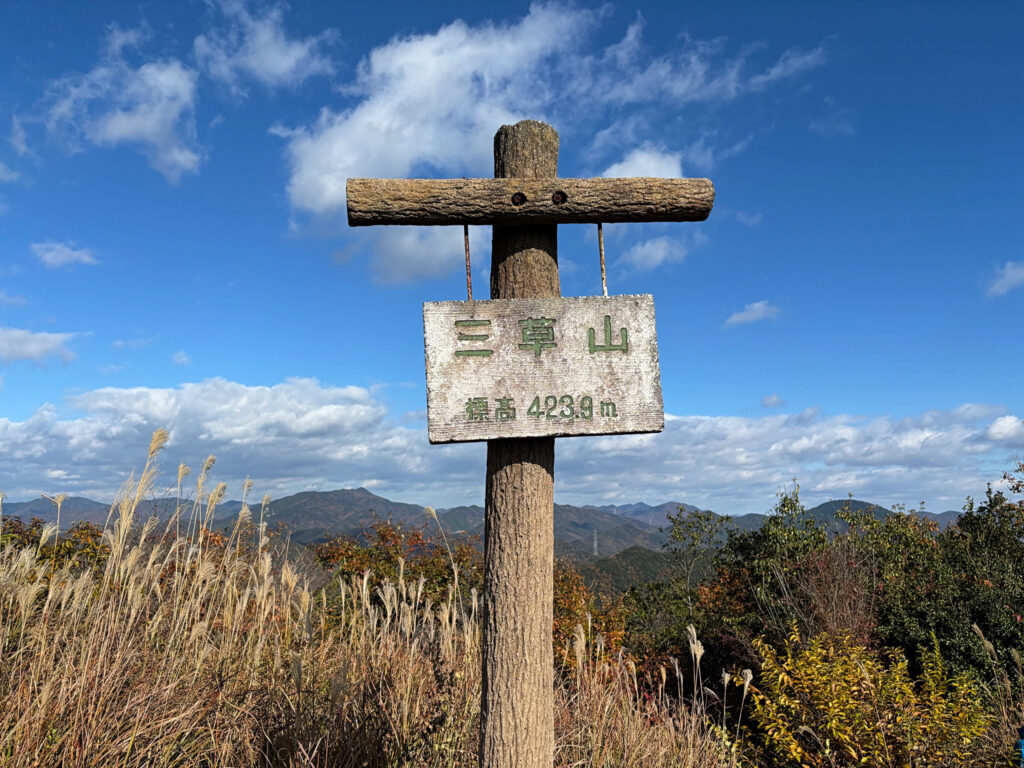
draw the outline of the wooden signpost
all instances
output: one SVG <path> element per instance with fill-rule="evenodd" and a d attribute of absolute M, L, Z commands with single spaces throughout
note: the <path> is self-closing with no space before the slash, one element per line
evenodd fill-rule
<path fill-rule="evenodd" d="M 347 183 L 348 222 L 354 226 L 385 224 L 430 225 L 492 224 L 491 301 L 425 303 L 424 308 L 430 442 L 487 440 L 480 768 L 551 768 L 554 754 L 552 616 L 553 580 L 553 485 L 555 436 L 661 431 L 663 424 L 653 301 L 649 295 L 561 299 L 557 262 L 557 223 L 700 221 L 710 215 L 715 188 L 708 179 L 560 179 L 557 174 L 558 136 L 551 126 L 535 121 L 525 121 L 499 129 L 494 141 L 495 179 L 446 180 L 349 179 Z"/>

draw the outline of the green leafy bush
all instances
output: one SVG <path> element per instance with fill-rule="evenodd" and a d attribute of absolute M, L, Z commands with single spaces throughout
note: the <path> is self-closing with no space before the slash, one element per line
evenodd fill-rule
<path fill-rule="evenodd" d="M 899 651 L 887 651 L 880 656 L 842 636 L 819 635 L 806 644 L 795 630 L 780 653 L 761 640 L 754 641 L 761 658 L 761 684 L 753 691 L 753 716 L 775 765 L 796 768 L 834 768 L 860 766 L 867 768 L 936 768 L 948 766 L 993 766 L 996 761 L 986 748 L 986 735 L 995 723 L 970 675 L 948 671 L 936 647 L 922 653 L 923 672 L 916 682 L 910 675 L 906 658 Z"/>

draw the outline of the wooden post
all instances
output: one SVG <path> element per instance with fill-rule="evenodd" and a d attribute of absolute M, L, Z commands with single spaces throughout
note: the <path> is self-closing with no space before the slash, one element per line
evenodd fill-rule
<path fill-rule="evenodd" d="M 483 663 L 480 756 L 480 768 L 552 768 L 554 752 L 553 689 L 553 499 L 554 437 L 488 441 L 485 522 L 483 625 Z M 524 226 L 494 225 L 492 238 L 491 299 L 560 297 L 556 223 Z M 545 178 L 557 176 L 558 134 L 550 125 L 534 121 L 523 121 L 511 126 L 502 126 L 494 140 L 495 177 Z"/>
<path fill-rule="evenodd" d="M 561 348 L 552 338 L 538 342 L 532 364 L 507 353 L 525 347 L 506 338 L 500 354 L 482 344 L 496 342 L 508 313 L 500 301 L 485 309 L 469 301 L 455 310 L 441 302 L 424 304 L 424 334 L 428 381 L 428 427 L 432 442 L 453 442 L 495 438 L 488 441 L 485 531 L 480 767 L 485 768 L 551 768 L 554 756 L 552 615 L 553 611 L 553 498 L 554 436 L 661 431 L 663 420 L 652 297 L 646 296 L 603 298 L 602 313 L 586 309 L 584 299 L 552 303 L 552 317 L 541 316 L 550 329 L 557 313 L 560 329 L 574 329 L 574 341 Z M 346 190 L 350 226 L 493 224 L 491 299 L 557 299 L 560 295 L 557 261 L 557 223 L 703 221 L 714 203 L 714 186 L 708 179 L 559 179 L 557 169 L 559 138 L 553 127 L 532 120 L 500 128 L 494 140 L 495 179 L 347 179 Z M 584 373 L 604 364 L 603 379 L 588 379 L 586 392 L 573 386 L 551 391 L 552 377 L 542 378 L 541 347 L 559 349 L 559 355 Z M 454 399 L 431 395 L 456 383 L 474 385 Z M 510 374 L 525 369 L 519 390 L 495 378 L 496 372 Z M 536 418 L 533 423 L 514 422 L 515 407 Z M 495 421 L 489 421 L 489 398 L 496 398 Z M 535 406 L 511 402 L 513 390 L 519 400 L 534 398 Z M 516 309 L 536 308 L 544 302 L 524 301 Z M 537 411 L 542 396 L 547 410 L 542 422 Z M 494 365 L 469 366 L 466 361 L 490 360 Z M 621 358 L 590 358 L 581 353 L 588 355 L 623 354 Z M 609 397 L 595 410 L 594 398 Z M 480 332 L 461 333 L 460 324 Z"/>

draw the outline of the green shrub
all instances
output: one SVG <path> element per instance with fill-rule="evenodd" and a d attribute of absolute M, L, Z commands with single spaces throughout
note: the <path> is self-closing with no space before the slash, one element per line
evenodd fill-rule
<path fill-rule="evenodd" d="M 806 644 L 795 630 L 780 653 L 761 640 L 754 643 L 761 656 L 761 685 L 753 691 L 753 719 L 763 732 L 766 749 L 775 759 L 774 765 L 796 768 L 834 768 L 860 766 L 867 768 L 937 768 L 941 766 L 993 766 L 996 762 L 985 748 L 986 735 L 995 723 L 971 677 L 963 673 L 949 673 L 936 647 L 922 653 L 923 672 L 916 682 L 910 675 L 906 658 L 899 651 L 888 651 L 880 656 L 842 636 L 819 635 Z"/>

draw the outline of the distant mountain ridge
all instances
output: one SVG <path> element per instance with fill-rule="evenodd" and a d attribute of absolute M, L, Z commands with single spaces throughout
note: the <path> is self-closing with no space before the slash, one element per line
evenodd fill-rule
<path fill-rule="evenodd" d="M 554 504 L 554 533 L 556 541 L 556 554 L 586 558 L 593 556 L 595 531 L 597 535 L 597 547 L 599 556 L 607 556 L 632 546 L 641 546 L 651 549 L 660 549 L 666 538 L 658 526 L 648 524 L 611 511 L 607 508 Z M 469 535 L 483 536 L 484 508 L 478 505 L 437 510 L 438 518 L 448 531 L 462 531 Z"/>
<path fill-rule="evenodd" d="M 676 512 L 680 507 L 688 513 L 696 511 L 705 511 L 700 508 L 690 504 L 679 502 L 668 502 L 654 506 L 641 502 L 630 504 L 617 506 L 613 505 L 608 505 L 597 508 L 602 510 L 625 516 L 637 521 L 660 527 L 666 524 L 668 514 Z"/>
<path fill-rule="evenodd" d="M 105 522 L 110 509 L 110 505 L 99 502 L 83 497 L 67 497 L 61 504 L 61 515 L 62 521 L 74 522 L 81 520 L 101 524 Z M 2 507 L 4 517 L 18 516 L 25 522 L 35 517 L 51 522 L 56 520 L 56 505 L 49 499 L 42 496 L 36 499 L 20 502 L 12 502 L 4 501 Z"/>
<path fill-rule="evenodd" d="M 688 512 L 699 510 L 696 506 L 678 502 L 651 505 L 639 502 L 625 505 L 581 506 L 556 504 L 554 510 L 554 529 L 557 554 L 585 560 L 607 558 L 634 547 L 660 551 L 667 540 L 668 515 L 681 507 Z M 389 500 L 364 488 L 301 492 L 270 502 L 267 522 L 287 526 L 295 542 L 308 543 L 332 535 L 354 535 L 364 530 L 376 520 L 388 520 L 408 526 L 430 523 L 423 506 Z M 460 533 L 483 537 L 483 509 L 479 504 L 436 510 L 438 519 L 448 535 Z M 110 505 L 82 497 L 68 497 L 62 504 L 62 528 L 79 519 L 101 524 L 107 520 Z M 813 518 L 837 531 L 843 525 L 833 517 L 836 511 L 847 505 L 856 510 L 873 508 L 879 518 L 891 511 L 863 500 L 828 501 L 807 511 Z M 18 516 L 25 520 L 35 516 L 51 522 L 56 518 L 54 503 L 45 498 L 21 502 L 4 502 L 4 517 Z M 177 504 L 175 499 L 156 499 L 145 502 L 141 513 L 166 518 Z M 241 501 L 227 501 L 218 506 L 214 525 L 228 525 L 239 512 Z M 741 530 L 752 530 L 761 526 L 766 518 L 765 514 L 748 514 L 732 518 L 732 524 Z M 938 515 L 924 513 L 943 529 L 956 520 L 960 513 L 949 511 Z M 595 532 L 597 545 L 595 558 Z"/>

